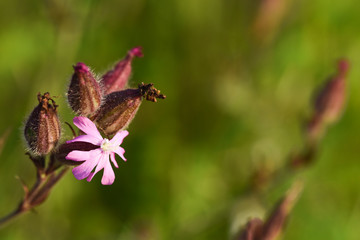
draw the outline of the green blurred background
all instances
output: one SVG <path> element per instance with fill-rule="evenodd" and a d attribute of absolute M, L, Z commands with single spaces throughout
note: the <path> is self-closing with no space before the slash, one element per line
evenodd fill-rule
<path fill-rule="evenodd" d="M 33 184 L 35 172 L 31 162 L 25 155 L 21 131 L 24 120 L 37 103 L 36 93 L 48 91 L 59 98 L 61 120 L 71 122 L 73 115 L 67 105 L 64 94 L 75 63 L 83 61 L 99 73 L 103 73 L 134 46 L 143 45 L 145 58 L 134 60 L 131 83 L 134 87 L 141 82 L 153 82 L 168 98 L 157 103 L 144 102 L 129 129 L 130 134 L 123 143 L 128 161 L 115 170 L 116 180 L 112 186 L 100 185 L 101 173 L 90 182 L 77 181 L 70 172 L 53 190 L 48 200 L 34 211 L 21 216 L 0 231 L 0 240 L 47 239 L 233 239 L 249 217 L 265 217 L 295 179 L 304 181 L 304 190 L 289 219 L 283 238 L 296 240 L 311 239 L 359 239 L 360 203 L 359 125 L 360 89 L 358 82 L 360 71 L 357 67 L 360 57 L 360 18 L 357 0 L 332 1 L 242 0 L 148 0 L 109 1 L 89 0 L 51 0 L 37 1 L 3 0 L 0 5 L 0 135 L 9 132 L 0 156 L 0 215 L 5 215 L 16 207 L 23 194 L 17 175 L 29 184 Z M 313 91 L 328 77 L 336 71 L 335 64 L 340 57 L 347 57 L 352 65 L 347 84 L 347 107 L 341 120 L 330 128 L 322 143 L 315 163 L 306 169 L 279 177 L 277 181 L 255 189 L 251 188 L 253 172 L 272 171 L 282 167 L 291 152 L 301 149 L 303 142 L 302 124 L 311 112 L 310 101 Z M 69 130 L 64 126 L 64 139 L 71 136 Z"/>

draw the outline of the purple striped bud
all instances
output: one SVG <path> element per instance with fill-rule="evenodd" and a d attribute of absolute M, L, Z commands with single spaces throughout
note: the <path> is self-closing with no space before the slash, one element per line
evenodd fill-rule
<path fill-rule="evenodd" d="M 142 101 L 142 95 L 140 89 L 127 89 L 125 90 L 111 93 L 105 97 L 104 103 L 95 117 L 95 122 L 98 126 L 105 134 L 109 135 L 113 135 L 118 131 L 127 127 L 135 116 L 136 113 Z"/>
<path fill-rule="evenodd" d="M 92 116 L 97 110 L 101 106 L 102 95 L 100 85 L 94 77 L 89 68 L 83 63 L 78 63 L 74 68 L 74 73 L 71 80 L 68 91 L 68 101 L 71 108 L 78 114 L 84 116 Z"/>
<path fill-rule="evenodd" d="M 156 102 L 156 98 L 165 99 L 166 95 L 160 94 L 160 91 L 153 87 L 153 84 L 144 84 L 140 84 L 138 89 L 127 89 L 122 91 L 116 92 L 111 93 L 106 96 L 103 104 L 99 110 L 95 115 L 94 120 L 97 125 L 104 133 L 108 135 L 112 135 L 128 126 L 135 116 L 136 113 L 139 108 L 143 98 L 147 99 L 145 100 Z"/>
<path fill-rule="evenodd" d="M 128 51 L 128 52 L 127 56 L 116 64 L 114 68 L 106 73 L 102 78 L 102 84 L 104 88 L 105 94 L 110 94 L 110 93 L 123 90 L 126 86 L 128 82 L 129 78 L 131 74 L 131 68 L 132 70 L 131 63 L 135 56 L 138 57 L 143 57 L 142 48 L 140 47 L 136 47 Z"/>
<path fill-rule="evenodd" d="M 58 104 L 57 106 L 52 98 L 51 98 L 49 92 L 42 95 L 39 92 L 38 97 L 39 105 L 35 107 L 26 123 L 24 131 L 24 135 L 30 149 L 33 154 L 38 155 L 45 155 L 49 153 L 56 145 L 60 137 L 61 132 L 60 123 L 57 114 L 57 110 Z"/>

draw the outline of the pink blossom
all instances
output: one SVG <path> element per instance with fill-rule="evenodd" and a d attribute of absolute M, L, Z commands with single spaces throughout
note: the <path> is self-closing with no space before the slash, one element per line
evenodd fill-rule
<path fill-rule="evenodd" d="M 92 121 L 85 117 L 75 117 L 72 122 L 82 131 L 87 135 L 81 135 L 66 143 L 77 142 L 87 142 L 100 147 L 90 151 L 85 151 L 75 150 L 70 152 L 66 157 L 66 159 L 76 161 L 85 161 L 79 165 L 73 168 L 72 172 L 76 179 L 81 180 L 85 178 L 90 182 L 95 174 L 104 168 L 104 171 L 101 182 L 104 185 L 111 185 L 114 181 L 115 175 L 110 162 L 109 157 L 116 168 L 118 168 L 118 165 L 115 159 L 115 153 L 119 155 L 125 162 L 126 160 L 124 156 L 125 150 L 120 145 L 125 137 L 128 135 L 128 131 L 118 131 L 114 137 L 110 140 L 103 138 Z"/>

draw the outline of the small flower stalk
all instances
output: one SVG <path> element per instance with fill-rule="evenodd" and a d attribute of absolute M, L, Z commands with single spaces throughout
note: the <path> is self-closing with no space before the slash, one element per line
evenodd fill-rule
<path fill-rule="evenodd" d="M 140 47 L 136 47 L 128 51 L 128 52 L 127 56 L 122 60 L 117 63 L 114 68 L 106 73 L 102 78 L 102 84 L 104 88 L 104 92 L 105 94 L 109 94 L 113 92 L 120 91 L 125 89 L 128 83 L 129 78 L 131 74 L 132 68 L 131 64 L 132 64 L 133 59 L 136 57 L 143 57 L 142 48 Z"/>
<path fill-rule="evenodd" d="M 26 123 L 24 131 L 24 135 L 31 152 L 36 155 L 45 155 L 51 152 L 57 144 L 60 138 L 61 132 L 60 124 L 59 119 L 57 113 L 57 109 L 58 105 L 56 105 L 55 101 L 51 98 L 49 92 L 42 95 L 39 92 L 38 97 L 39 104 L 34 109 L 30 115 Z"/>
<path fill-rule="evenodd" d="M 73 111 L 79 115 L 84 116 L 92 116 L 100 106 L 102 99 L 102 91 L 100 86 L 98 82 L 90 70 L 85 64 L 80 62 L 74 68 L 74 73 L 71 80 L 68 91 L 67 95 L 69 104 Z"/>

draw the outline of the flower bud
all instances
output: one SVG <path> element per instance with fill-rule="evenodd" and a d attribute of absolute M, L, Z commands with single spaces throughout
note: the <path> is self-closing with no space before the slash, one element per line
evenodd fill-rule
<path fill-rule="evenodd" d="M 338 73 L 328 81 L 325 85 L 319 92 L 317 96 L 315 101 L 314 106 L 315 111 L 308 125 L 307 131 L 310 138 L 317 138 L 321 135 L 323 131 L 326 126 L 335 122 L 341 115 L 343 111 L 345 103 L 346 91 L 345 79 L 349 68 L 347 60 L 340 60 L 338 63 Z"/>
<path fill-rule="evenodd" d="M 106 96 L 104 102 L 102 106 L 99 110 L 95 117 L 95 122 L 98 126 L 105 134 L 110 135 L 114 134 L 118 131 L 127 127 L 135 116 L 136 113 L 142 101 L 142 95 L 140 89 L 127 89 L 122 91 L 112 93 Z"/>
<path fill-rule="evenodd" d="M 104 133 L 108 135 L 112 135 L 121 130 L 127 127 L 133 119 L 142 101 L 142 97 L 149 101 L 156 102 L 156 98 L 165 99 L 166 95 L 160 94 L 160 91 L 153 87 L 153 84 L 145 84 L 143 83 L 139 85 L 138 89 L 128 89 L 121 91 L 112 93 L 106 96 L 103 104 L 99 110 L 94 117 L 94 121 L 97 125 Z"/>
<path fill-rule="evenodd" d="M 131 65 L 132 61 L 135 56 L 139 57 L 143 57 L 143 55 L 141 47 L 135 47 L 129 51 L 126 57 L 122 60 L 117 63 L 114 68 L 106 73 L 102 78 L 102 83 L 104 88 L 105 94 L 109 94 L 116 91 L 120 91 L 124 89 L 127 84 L 129 78 L 131 73 Z"/>
<path fill-rule="evenodd" d="M 26 123 L 24 131 L 24 135 L 30 149 L 35 155 L 43 155 L 47 154 L 55 147 L 58 142 L 61 133 L 60 124 L 57 114 L 57 110 L 58 104 L 57 106 L 52 98 L 51 98 L 49 92 L 42 95 L 39 92 L 38 97 L 39 105 L 35 107 Z"/>
<path fill-rule="evenodd" d="M 338 64 L 338 71 L 337 75 L 330 80 L 321 91 L 316 100 L 315 105 L 316 112 L 323 115 L 323 116 L 327 122 L 332 123 L 338 119 L 342 112 L 345 101 L 345 79 L 348 69 L 348 64 L 346 60 L 341 60 Z"/>
<path fill-rule="evenodd" d="M 265 222 L 262 229 L 262 236 L 258 239 L 265 240 L 273 240 L 278 239 L 279 235 L 283 232 L 288 218 L 302 191 L 303 187 L 303 183 L 299 181 L 294 183 L 292 187 L 291 187 L 283 198 L 278 203 L 273 210 L 271 214 Z"/>
<path fill-rule="evenodd" d="M 101 89 L 99 84 L 87 66 L 83 63 L 78 63 L 74 68 L 74 73 L 71 80 L 69 87 L 67 97 L 68 95 L 68 100 L 69 104 L 74 111 L 78 114 L 84 116 L 91 116 L 99 108 L 101 104 L 102 96 Z"/>

